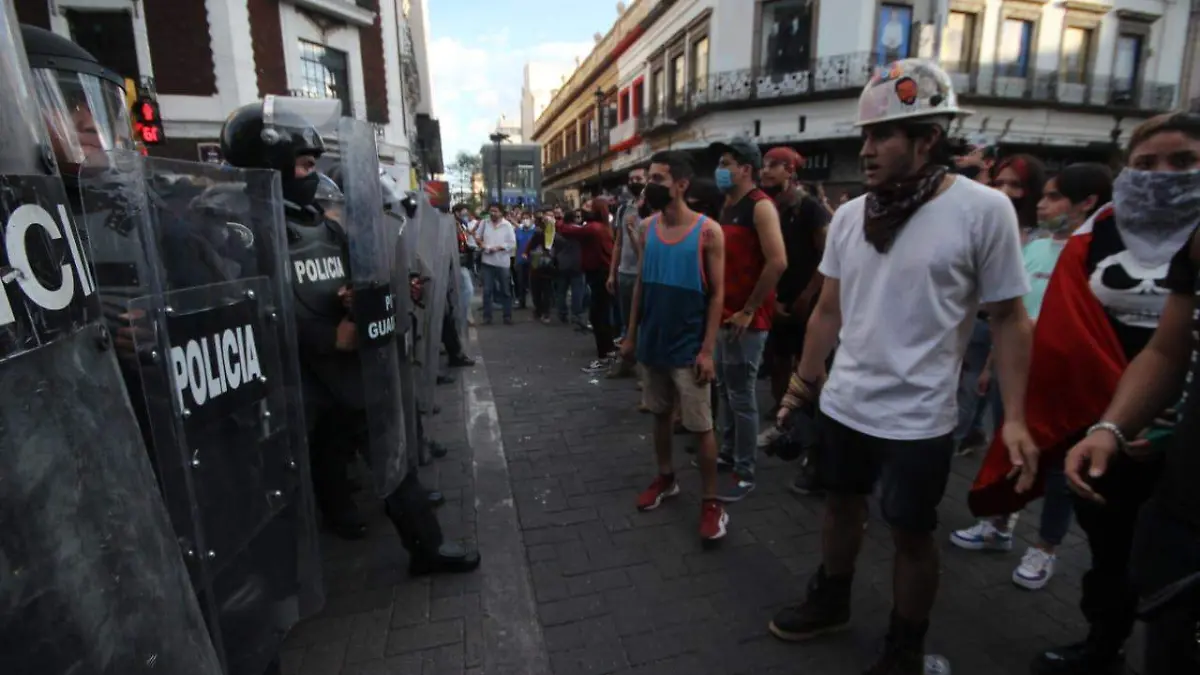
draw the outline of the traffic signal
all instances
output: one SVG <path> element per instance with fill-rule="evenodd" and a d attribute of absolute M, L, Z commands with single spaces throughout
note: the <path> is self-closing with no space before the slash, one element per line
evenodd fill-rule
<path fill-rule="evenodd" d="M 147 96 L 141 96 L 135 102 L 131 110 L 135 139 L 146 145 L 157 145 L 163 143 L 165 139 L 161 118 L 157 102 Z"/>

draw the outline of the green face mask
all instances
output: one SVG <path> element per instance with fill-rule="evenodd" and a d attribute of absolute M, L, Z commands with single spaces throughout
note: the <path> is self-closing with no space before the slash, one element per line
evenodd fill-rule
<path fill-rule="evenodd" d="M 1059 234 L 1071 228 L 1066 214 L 1061 215 L 1038 223 L 1038 229 L 1051 234 Z"/>

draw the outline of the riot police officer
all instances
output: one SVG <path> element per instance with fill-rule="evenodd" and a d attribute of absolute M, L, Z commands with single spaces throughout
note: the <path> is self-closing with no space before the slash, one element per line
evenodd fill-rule
<path fill-rule="evenodd" d="M 229 116 L 221 131 L 222 152 L 233 166 L 275 169 L 280 172 L 285 203 L 286 228 L 293 268 L 292 280 L 296 301 L 296 329 L 300 343 L 301 370 L 309 429 L 315 430 L 334 423 L 344 430 L 338 438 L 312 438 L 311 444 L 339 442 L 341 457 L 360 448 L 366 423 L 364 411 L 366 396 L 358 348 L 366 336 L 360 335 L 353 314 L 356 293 L 348 283 L 351 271 L 346 230 L 327 216 L 316 200 L 323 183 L 316 167 L 325 146 L 321 136 L 309 120 L 271 99 L 240 107 Z M 421 487 L 415 472 L 409 471 L 397 488 L 384 498 L 386 510 L 410 555 L 410 573 L 465 572 L 475 569 L 480 561 L 478 553 L 445 541 L 427 492 Z"/>

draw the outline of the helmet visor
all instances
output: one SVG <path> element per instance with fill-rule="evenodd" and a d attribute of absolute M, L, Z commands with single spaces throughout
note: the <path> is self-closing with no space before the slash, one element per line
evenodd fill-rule
<path fill-rule="evenodd" d="M 74 72 L 43 69 L 33 70 L 35 89 L 58 161 L 65 168 L 76 168 L 85 164 L 94 165 L 103 161 L 104 154 L 113 150 L 133 148 L 132 127 L 125 105 L 124 91 L 114 83 L 96 76 Z"/>

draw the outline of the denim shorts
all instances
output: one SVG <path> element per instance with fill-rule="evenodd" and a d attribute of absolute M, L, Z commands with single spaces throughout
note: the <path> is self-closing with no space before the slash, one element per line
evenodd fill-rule
<path fill-rule="evenodd" d="M 852 429 L 824 415 L 819 415 L 817 423 L 818 442 L 817 475 L 822 486 L 833 493 L 871 495 L 878 484 L 880 488 L 880 506 L 883 518 L 892 528 L 912 532 L 933 532 L 938 526 L 937 508 L 946 491 L 954 449 L 953 434 L 948 434 L 935 438 L 916 440 L 892 440 L 878 438 Z"/>

